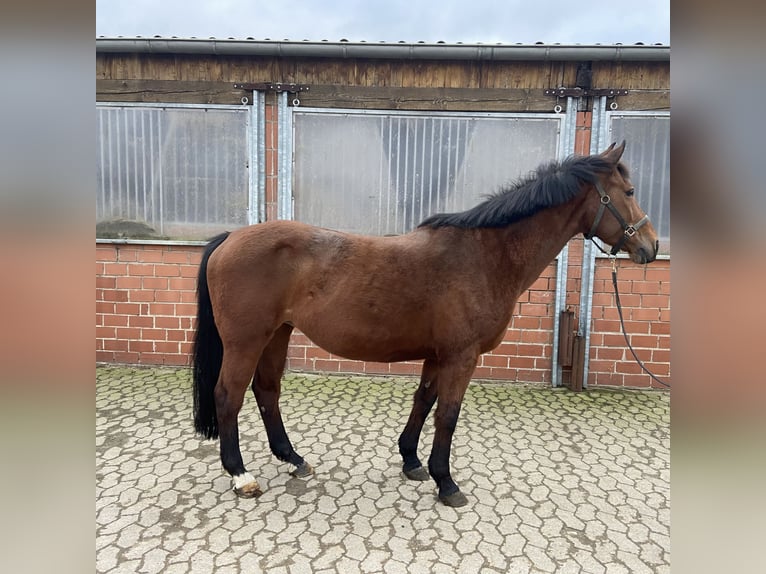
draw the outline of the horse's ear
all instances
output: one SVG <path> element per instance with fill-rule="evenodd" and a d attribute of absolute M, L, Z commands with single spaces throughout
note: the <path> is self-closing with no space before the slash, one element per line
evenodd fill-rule
<path fill-rule="evenodd" d="M 612 163 L 616 165 L 619 161 L 624 152 L 626 144 L 624 139 L 619 146 L 616 146 L 616 143 L 612 143 L 601 155 L 606 159 Z"/>

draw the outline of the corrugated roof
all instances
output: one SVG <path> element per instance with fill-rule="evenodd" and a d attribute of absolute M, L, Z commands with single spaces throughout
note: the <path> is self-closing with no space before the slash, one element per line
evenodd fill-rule
<path fill-rule="evenodd" d="M 112 37 L 98 36 L 96 40 L 96 52 L 162 53 L 232 55 L 250 55 L 292 57 L 427 59 L 496 60 L 644 60 L 670 61 L 670 46 L 661 44 L 561 44 L 557 43 L 549 44 L 539 42 L 534 44 L 478 43 L 414 42 L 386 42 L 309 40 L 282 40 L 246 38 L 189 38 L 154 36 L 150 38 L 140 37 Z"/>

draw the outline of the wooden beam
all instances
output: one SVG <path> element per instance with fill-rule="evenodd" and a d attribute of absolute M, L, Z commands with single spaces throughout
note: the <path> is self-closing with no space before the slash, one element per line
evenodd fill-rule
<path fill-rule="evenodd" d="M 332 85 L 310 85 L 308 90 L 292 95 L 290 101 L 297 97 L 301 106 L 360 109 L 432 111 L 501 112 L 552 112 L 557 99 L 545 94 L 543 89 L 521 88 L 421 88 L 346 86 Z M 209 104 L 241 104 L 242 96 L 252 99 L 250 91 L 235 88 L 233 83 L 221 82 L 162 80 L 115 80 L 97 79 L 97 101 L 108 102 L 190 103 Z M 633 90 L 627 95 L 619 97 L 615 100 L 621 110 L 665 110 L 670 108 L 669 90 Z M 557 101 L 565 109 L 566 97 Z"/>

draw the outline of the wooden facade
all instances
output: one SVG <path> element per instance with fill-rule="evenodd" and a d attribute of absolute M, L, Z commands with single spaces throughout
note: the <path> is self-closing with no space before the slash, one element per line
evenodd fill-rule
<path fill-rule="evenodd" d="M 348 59 L 210 55 L 96 52 L 96 101 L 225 104 L 238 104 L 249 91 L 233 87 L 238 83 L 298 84 L 309 88 L 299 94 L 301 105 L 317 107 L 366 108 L 372 109 L 507 112 L 550 112 L 556 103 L 556 98 L 545 94 L 545 90 L 582 85 L 584 76 L 589 76 L 590 89 L 627 89 L 629 94 L 618 97 L 618 106 L 624 110 L 667 110 L 670 106 L 670 66 L 668 61 L 504 61 Z"/>

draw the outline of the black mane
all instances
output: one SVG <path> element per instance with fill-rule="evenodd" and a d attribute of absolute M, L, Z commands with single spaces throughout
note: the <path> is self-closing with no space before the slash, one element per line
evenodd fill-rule
<path fill-rule="evenodd" d="M 573 155 L 562 161 L 553 161 L 542 165 L 534 172 L 492 195 L 485 201 L 466 211 L 455 213 L 444 213 L 431 215 L 418 226 L 436 228 L 450 226 L 464 228 L 491 228 L 504 227 L 514 222 L 530 216 L 543 209 L 562 204 L 573 198 L 580 191 L 582 182 L 594 183 L 599 175 L 611 172 L 614 168 L 613 164 L 599 155 L 583 156 Z M 627 174 L 626 168 L 619 163 L 618 168 L 622 174 Z"/>

